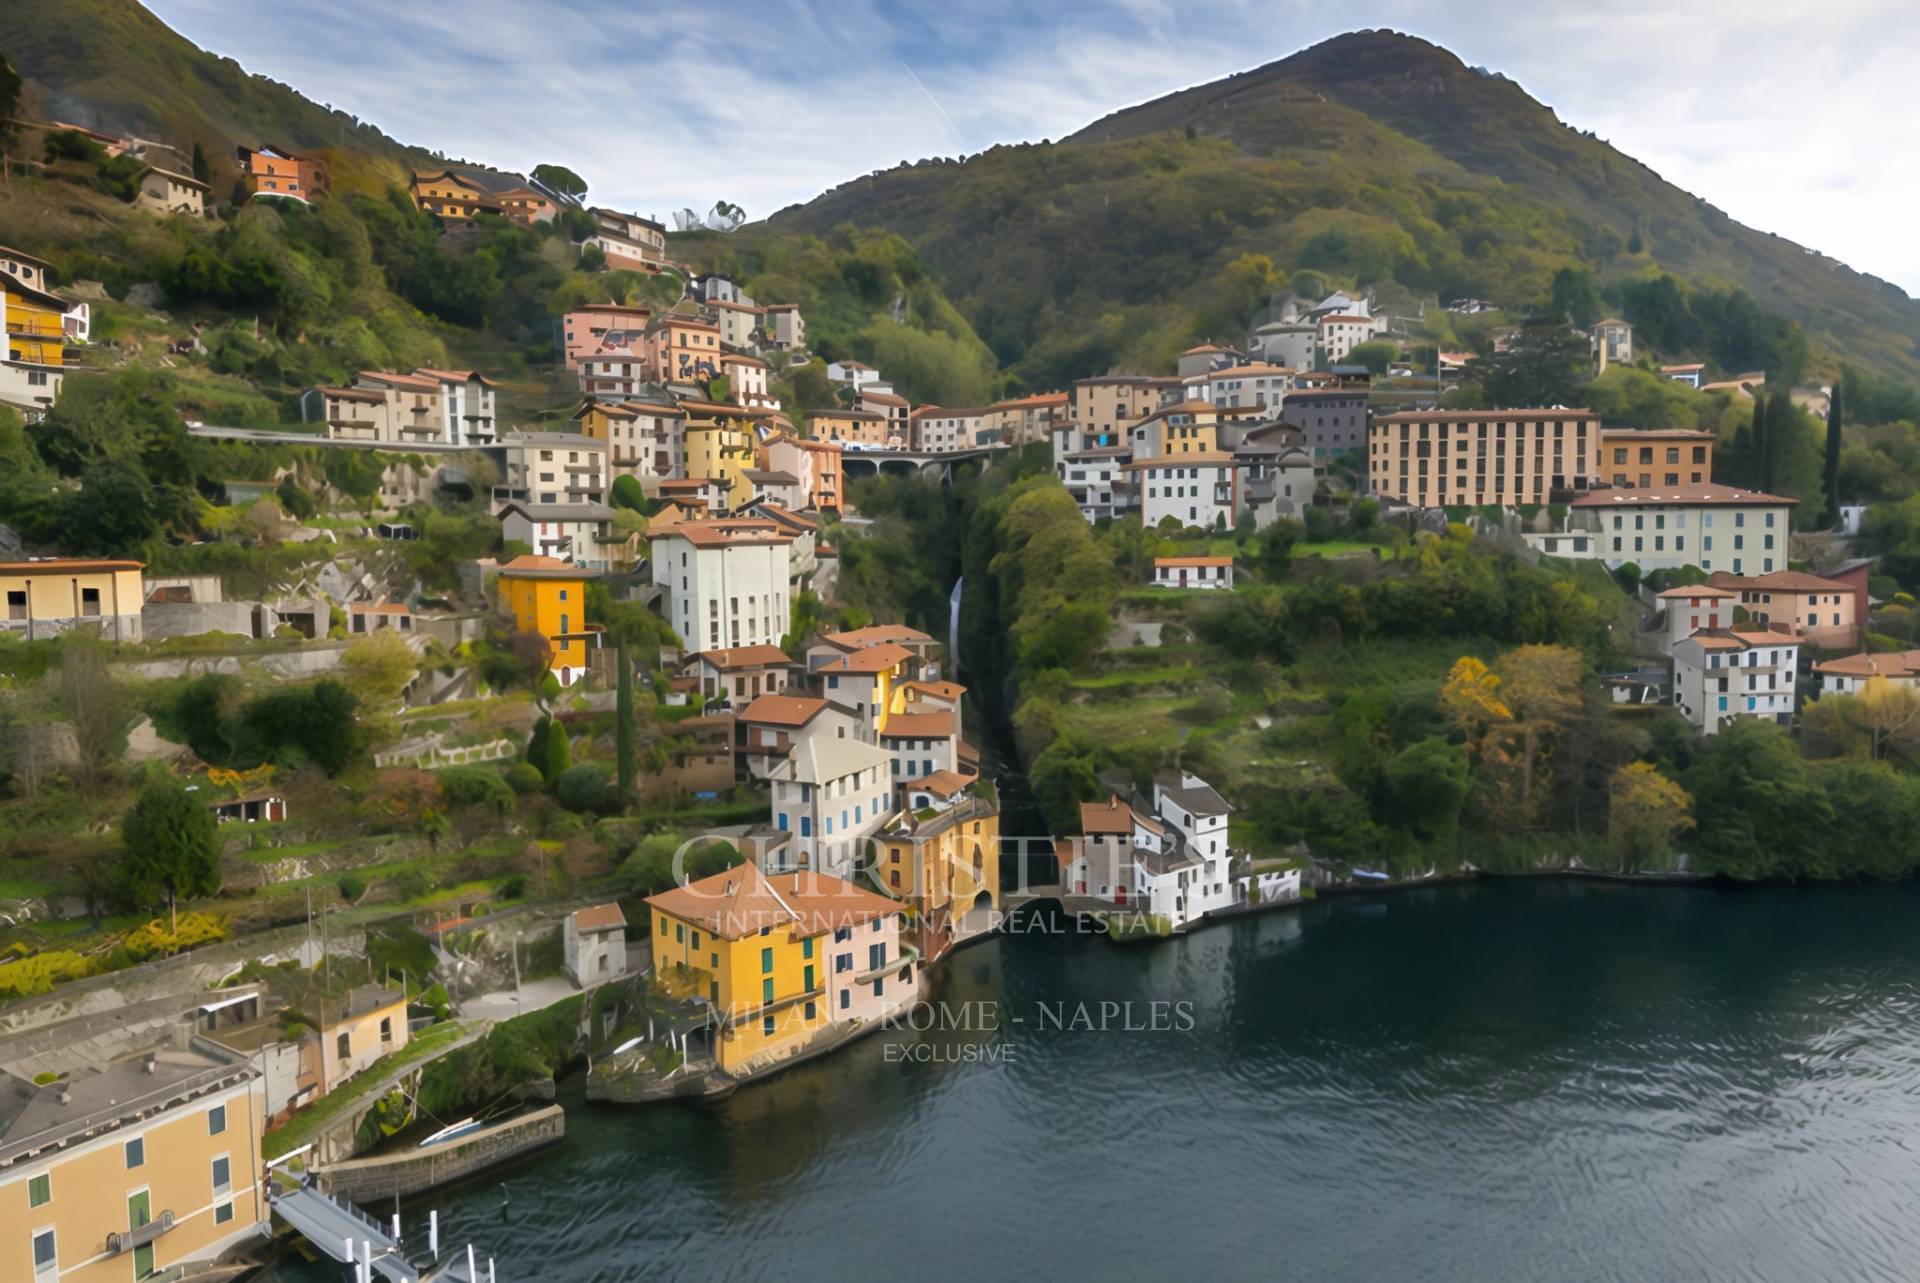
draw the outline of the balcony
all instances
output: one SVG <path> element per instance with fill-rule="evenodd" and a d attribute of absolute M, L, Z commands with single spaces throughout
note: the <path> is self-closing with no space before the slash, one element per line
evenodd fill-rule
<path fill-rule="evenodd" d="M 919 959 L 920 955 L 917 949 L 909 945 L 902 945 L 896 957 L 876 968 L 871 968 L 855 974 L 852 979 L 853 984 L 867 983 L 890 974 L 902 967 L 910 965 Z"/>
<path fill-rule="evenodd" d="M 9 334 L 50 338 L 64 341 L 66 336 L 64 326 L 60 319 L 30 313 L 24 320 L 9 319 L 4 327 Z"/>
<path fill-rule="evenodd" d="M 807 1001 L 820 999 L 826 994 L 826 987 L 824 981 L 811 989 L 783 997 L 777 997 L 772 1001 L 742 1011 L 723 1013 L 720 1023 L 725 1027 L 736 1027 Z"/>
<path fill-rule="evenodd" d="M 132 1230 L 109 1233 L 106 1239 L 106 1248 L 108 1256 L 117 1256 L 153 1242 L 173 1228 L 175 1223 L 175 1213 L 170 1210 L 164 1210 L 146 1224 Z"/>

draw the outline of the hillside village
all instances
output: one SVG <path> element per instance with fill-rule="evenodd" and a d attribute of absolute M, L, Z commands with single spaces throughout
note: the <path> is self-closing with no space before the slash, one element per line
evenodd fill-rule
<path fill-rule="evenodd" d="M 810 336 L 809 304 L 756 290 L 723 238 L 589 203 L 565 182 L 450 163 L 411 170 L 403 199 L 449 255 L 510 225 L 605 294 L 537 308 L 543 359 L 468 336 L 471 362 L 366 368 L 276 391 L 278 418 L 225 423 L 112 382 L 158 369 L 260 409 L 268 380 L 159 288 L 108 290 L 78 251 L 0 245 L 0 446 L 13 473 L 0 523 L 7 842 L 0 845 L 1 1240 L 24 1245 L 19 1277 L 142 1277 L 252 1251 L 276 1214 L 332 1255 L 331 1229 L 396 1262 L 402 1246 L 347 1203 L 375 1206 L 364 1155 L 439 1142 L 472 1153 L 461 1115 L 499 1156 L 548 1139 L 553 1078 L 590 1056 L 589 1097 L 626 1104 L 721 1096 L 877 1030 L 925 996 L 952 953 L 1046 902 L 1133 947 L 1327 894 L 1510 866 L 1671 878 L 1851 875 L 1843 817 L 1920 817 L 1908 769 L 1920 742 L 1920 676 L 1910 504 L 1858 481 L 1901 453 L 1844 428 L 1846 380 L 1734 370 L 1649 349 L 1626 319 L 1519 298 L 1402 301 L 1304 269 L 1222 337 L 1191 334 L 1168 368 L 1094 371 L 1047 390 L 999 380 L 983 405 L 914 404 L 909 379 Z M 232 192 L 218 193 L 203 151 L 57 121 L 31 121 L 4 202 L 109 179 L 153 227 L 322 218 L 343 195 L 335 156 L 231 139 Z M 1753 863 L 1767 816 L 1720 824 L 1769 771 L 1795 781 L 1786 803 L 1837 821 L 1806 865 Z M 153 1190 L 123 1209 L 65 1193 L 146 1166 Z M 116 533 L 162 481 L 192 510 Z M 153 440 L 132 458 L 85 435 L 136 423 Z M 493 1127 L 503 1099 L 534 1107 Z"/>

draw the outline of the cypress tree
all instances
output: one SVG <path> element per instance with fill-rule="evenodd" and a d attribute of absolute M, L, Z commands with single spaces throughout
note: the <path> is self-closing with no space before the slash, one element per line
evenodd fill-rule
<path fill-rule="evenodd" d="M 625 644 L 621 644 L 616 651 L 618 670 L 616 717 L 617 770 L 619 787 L 623 793 L 632 789 L 637 775 L 632 667 Z"/>
<path fill-rule="evenodd" d="M 1749 486 L 1766 492 L 1769 486 L 1768 474 L 1770 455 L 1768 440 L 1767 395 L 1763 388 L 1756 396 L 1750 436 L 1750 451 L 1746 463 L 1746 475 Z"/>
<path fill-rule="evenodd" d="M 1840 378 L 1836 379 L 1832 387 L 1826 423 L 1824 482 L 1826 497 L 1825 529 L 1836 529 L 1840 524 L 1841 517 L 1840 510 L 1839 476 L 1842 445 L 1842 383 L 1846 375 L 1843 369 Z"/>
<path fill-rule="evenodd" d="M 1788 467 L 1792 457 L 1797 425 L 1797 412 L 1788 389 L 1783 388 L 1773 395 L 1767 409 L 1765 445 L 1765 478 L 1760 489 L 1771 493 L 1788 484 Z M 1800 476 L 1794 479 L 1803 482 L 1811 481 L 1809 477 Z"/>
<path fill-rule="evenodd" d="M 195 142 L 192 149 L 191 162 L 192 177 L 201 182 L 209 182 L 211 178 L 211 168 L 207 157 L 202 146 L 199 142 Z"/>

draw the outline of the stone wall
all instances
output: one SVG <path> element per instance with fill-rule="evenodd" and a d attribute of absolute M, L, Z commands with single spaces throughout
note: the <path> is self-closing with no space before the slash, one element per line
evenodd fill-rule
<path fill-rule="evenodd" d="M 555 1104 L 470 1134 L 422 1149 L 333 1163 L 320 1170 L 321 1179 L 332 1194 L 366 1206 L 389 1204 L 394 1197 L 408 1195 L 465 1178 L 564 1138 L 564 1110 Z"/>
<path fill-rule="evenodd" d="M 220 601 L 203 603 L 183 602 L 149 602 L 142 609 L 142 623 L 147 640 L 158 640 L 178 636 L 195 636 L 213 632 L 223 632 L 247 638 L 253 637 L 254 603 Z"/>

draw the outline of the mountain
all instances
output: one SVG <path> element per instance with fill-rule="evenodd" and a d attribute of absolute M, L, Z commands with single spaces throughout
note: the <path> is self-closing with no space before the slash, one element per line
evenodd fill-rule
<path fill-rule="evenodd" d="M 1269 261 L 1279 280 L 1305 267 L 1332 281 L 1377 285 L 1396 303 L 1477 295 L 1520 308 L 1544 298 L 1559 268 L 1590 272 L 1615 307 L 1628 297 L 1650 312 L 1672 302 L 1644 284 L 1668 273 L 1702 297 L 1696 310 L 1737 329 L 1751 322 L 1727 296 L 1737 291 L 1804 328 L 1824 366 L 1843 359 L 1906 381 L 1920 380 L 1920 305 L 1893 286 L 1778 237 L 1746 227 L 1595 137 L 1568 126 L 1511 80 L 1466 66 L 1446 49 L 1391 31 L 1363 31 L 1335 38 L 1270 65 L 1117 112 L 1056 143 L 996 147 L 962 162 L 926 161 L 863 177 L 774 217 L 748 235 L 817 234 L 847 223 L 902 235 L 997 354 L 1033 384 L 1165 357 L 1200 336 L 1237 337 L 1263 299 Z M 1645 330 L 1668 337 L 1662 354 L 1749 359 L 1756 345 L 1714 333 L 1716 321 L 1667 326 L 1651 318 Z M 1432 337 L 1451 339 L 1443 316 Z"/>
<path fill-rule="evenodd" d="M 246 72 L 236 61 L 201 50 L 134 0 L 72 0 L 56 5 L 11 4 L 0 17 L 0 51 L 21 74 L 27 91 L 24 110 L 35 119 L 61 121 L 168 143 L 187 154 L 198 141 L 216 166 L 232 173 L 234 146 L 270 143 L 296 150 L 331 150 L 388 161 L 426 157 L 349 114 L 316 104 L 289 86 Z"/>

